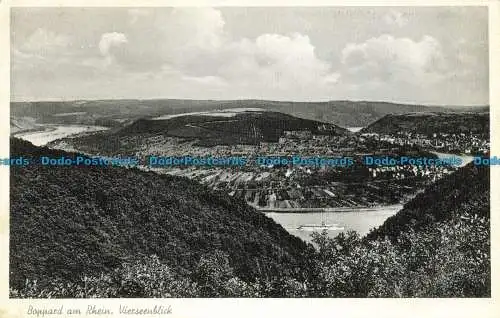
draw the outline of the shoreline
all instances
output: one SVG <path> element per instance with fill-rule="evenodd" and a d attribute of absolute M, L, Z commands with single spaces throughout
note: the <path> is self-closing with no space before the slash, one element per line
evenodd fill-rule
<path fill-rule="evenodd" d="M 265 213 L 298 213 L 296 214 L 303 213 L 318 213 L 323 212 L 334 213 L 357 212 L 362 212 L 379 211 L 383 209 L 389 209 L 394 208 L 394 209 L 398 208 L 398 210 L 402 208 L 404 204 L 394 204 L 392 205 L 380 205 L 372 207 L 348 207 L 326 208 L 256 208 L 257 211 Z"/>
<path fill-rule="evenodd" d="M 49 132 L 54 130 L 57 128 L 53 127 L 41 126 L 40 127 L 30 128 L 31 129 L 22 130 L 12 133 L 10 133 L 10 136 L 15 137 L 20 137 L 27 134 L 38 133 Z"/>

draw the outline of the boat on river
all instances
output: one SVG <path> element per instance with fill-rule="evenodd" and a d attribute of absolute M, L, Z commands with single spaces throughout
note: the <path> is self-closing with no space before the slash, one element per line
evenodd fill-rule
<path fill-rule="evenodd" d="M 325 211 L 323 210 L 321 213 L 321 224 L 307 224 L 301 225 L 296 229 L 299 230 L 311 231 L 326 230 L 344 230 L 344 227 L 339 225 L 340 224 L 329 224 L 328 225 Z"/>
<path fill-rule="evenodd" d="M 319 225 L 317 224 L 307 224 L 301 225 L 296 229 L 299 230 L 309 231 L 328 230 L 344 230 L 344 227 L 340 226 L 338 225 L 340 224 L 327 224 L 323 223 Z"/>

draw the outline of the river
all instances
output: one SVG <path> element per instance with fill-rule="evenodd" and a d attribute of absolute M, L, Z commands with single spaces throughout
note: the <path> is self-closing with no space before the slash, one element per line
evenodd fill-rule
<path fill-rule="evenodd" d="M 345 128 L 351 132 L 355 133 L 360 131 L 360 130 L 364 128 L 365 127 L 347 127 Z"/>
<path fill-rule="evenodd" d="M 402 207 L 402 205 L 393 205 L 389 206 L 381 206 L 369 210 L 363 209 L 353 210 L 349 212 L 291 212 L 287 213 L 279 212 L 270 212 L 264 213 L 269 217 L 282 226 L 290 233 L 308 242 L 311 241 L 311 234 L 314 232 L 321 232 L 322 228 L 306 227 L 302 229 L 298 229 L 300 226 L 309 225 L 321 226 L 322 222 L 328 225 L 335 225 L 328 232 L 329 237 L 334 237 L 340 233 L 351 230 L 355 230 L 362 236 L 366 235 L 372 228 L 377 227 L 383 224 L 387 218 L 397 213 Z M 433 152 L 440 158 L 448 158 L 454 156 L 462 159 L 462 166 L 472 161 L 474 157 L 469 155 L 459 155 L 447 153 Z"/>
<path fill-rule="evenodd" d="M 397 213 L 402 207 L 402 205 L 378 206 L 371 209 L 353 209 L 349 212 L 329 212 L 283 213 L 272 212 L 266 213 L 266 215 L 285 228 L 289 233 L 309 242 L 311 241 L 311 234 L 314 232 L 321 232 L 322 229 L 309 228 L 297 229 L 301 226 L 306 225 L 315 225 L 319 226 L 324 222 L 329 225 L 335 225 L 335 228 L 329 229 L 328 234 L 331 238 L 344 231 L 355 230 L 362 236 L 366 235 L 372 228 L 382 225 L 387 218 Z"/>
<path fill-rule="evenodd" d="M 460 155 L 448 153 L 444 153 L 438 152 L 433 151 L 432 153 L 438 156 L 438 158 L 442 159 L 443 158 L 457 157 L 461 159 L 462 160 L 462 164 L 459 166 L 461 167 L 466 165 L 472 161 L 473 161 L 474 157 L 475 156 L 467 155 Z"/>
<path fill-rule="evenodd" d="M 382 206 L 370 209 L 351 209 L 350 211 L 338 212 L 266 212 L 265 214 L 284 227 L 290 233 L 308 242 L 311 242 L 311 234 L 314 232 L 321 232 L 322 228 L 306 227 L 302 229 L 297 229 L 301 226 L 306 225 L 315 225 L 319 226 L 324 222 L 328 225 L 336 225 L 328 230 L 328 236 L 333 237 L 344 231 L 355 230 L 362 236 L 366 235 L 372 228 L 382 225 L 387 218 L 397 213 L 402 207 L 402 205 L 392 205 L 390 206 Z M 54 140 L 86 132 L 105 130 L 109 128 L 97 126 L 75 125 L 46 125 L 41 129 L 36 131 L 22 132 L 13 135 L 17 137 L 29 141 L 38 146 L 42 146 Z M 434 152 L 440 158 L 445 157 L 456 156 L 461 157 L 464 165 L 473 160 L 473 156 L 457 155 Z M 350 127 L 349 130 L 354 131 L 359 131 L 360 127 Z"/>
<path fill-rule="evenodd" d="M 37 146 L 42 146 L 54 140 L 86 132 L 99 131 L 109 129 L 106 127 L 87 125 L 66 125 L 48 124 L 43 126 L 40 130 L 25 132 L 14 133 L 13 136 L 26 140 Z"/>

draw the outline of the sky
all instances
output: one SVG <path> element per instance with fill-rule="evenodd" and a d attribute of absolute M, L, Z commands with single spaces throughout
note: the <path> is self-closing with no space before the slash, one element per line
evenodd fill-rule
<path fill-rule="evenodd" d="M 250 7 L 178 8 L 13 8 L 11 12 L 11 100 L 16 101 L 48 100 L 184 98 L 189 99 L 258 99 L 300 101 L 352 100 L 371 100 L 433 105 L 488 105 L 488 13 L 486 7 Z"/>

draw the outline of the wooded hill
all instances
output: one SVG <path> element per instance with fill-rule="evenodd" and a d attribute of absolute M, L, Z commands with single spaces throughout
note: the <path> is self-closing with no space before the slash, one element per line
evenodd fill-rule
<path fill-rule="evenodd" d="M 278 142 L 279 138 L 286 131 L 306 131 L 316 134 L 341 135 L 350 134 L 347 130 L 338 126 L 317 121 L 304 119 L 277 112 L 265 111 L 240 111 L 229 117 L 224 117 L 224 112 L 207 112 L 208 115 L 198 114 L 190 114 L 167 119 L 140 119 L 118 131 L 114 134 L 123 135 L 158 134 L 166 136 L 199 140 L 199 144 L 205 146 L 232 144 L 256 144 L 262 141 L 267 142 Z"/>
<path fill-rule="evenodd" d="M 343 233 L 331 240 L 325 235 L 316 235 L 315 239 L 318 249 L 314 263 L 316 267 L 311 270 L 314 275 L 311 294 L 322 297 L 490 297 L 491 293 L 489 167 L 478 167 L 467 165 L 456 172 L 440 180 L 410 201 L 395 216 L 391 217 L 380 227 L 361 239 L 355 232 Z"/>
<path fill-rule="evenodd" d="M 27 280 L 36 280 L 39 288 L 51 285 L 52 281 L 77 282 L 86 277 L 98 277 L 102 274 L 110 273 L 123 264 L 131 264 L 155 254 L 159 261 L 181 276 L 190 276 L 202 259 L 223 253 L 236 277 L 248 283 L 268 277 L 283 275 L 294 275 L 307 248 L 304 242 L 290 234 L 271 219 L 256 211 L 241 201 L 211 191 L 207 188 L 186 178 L 176 177 L 141 171 L 135 168 L 56 166 L 29 165 L 25 167 L 12 166 L 10 172 L 10 287 L 21 290 Z M 13 138 L 11 142 L 11 157 L 65 156 L 72 158 L 75 154 L 36 147 L 28 142 Z"/>
<path fill-rule="evenodd" d="M 398 237 L 400 233 L 405 232 L 411 229 L 417 231 L 429 225 L 459 217 L 465 214 L 472 213 L 480 217 L 485 217 L 489 219 L 490 207 L 490 195 L 489 168 L 482 166 L 475 166 L 472 163 L 458 170 L 454 173 L 434 183 L 423 192 L 419 194 L 412 200 L 405 204 L 403 208 L 395 215 L 388 218 L 383 225 L 378 228 L 366 236 L 370 239 L 387 237 L 394 240 Z"/>
<path fill-rule="evenodd" d="M 214 192 L 188 179 L 143 172 L 133 168 L 75 167 L 46 167 L 32 165 L 24 167 L 11 167 L 10 212 L 10 296 L 14 298 L 79 297 L 491 297 L 489 168 L 469 165 L 440 180 L 404 206 L 402 210 L 365 238 L 361 238 L 354 232 L 343 233 L 332 239 L 324 232 L 314 236 L 315 249 L 289 234 L 281 227 L 243 202 Z M 37 147 L 17 139 L 11 139 L 11 156 L 37 157 L 41 155 L 70 157 L 74 154 Z"/>
<path fill-rule="evenodd" d="M 489 135 L 489 112 L 445 113 L 420 113 L 398 114 L 389 114 L 385 116 L 361 130 L 361 133 L 395 134 L 400 133 L 417 133 L 427 135 L 435 133 L 456 134 L 463 133 L 470 134 L 468 133 Z"/>

